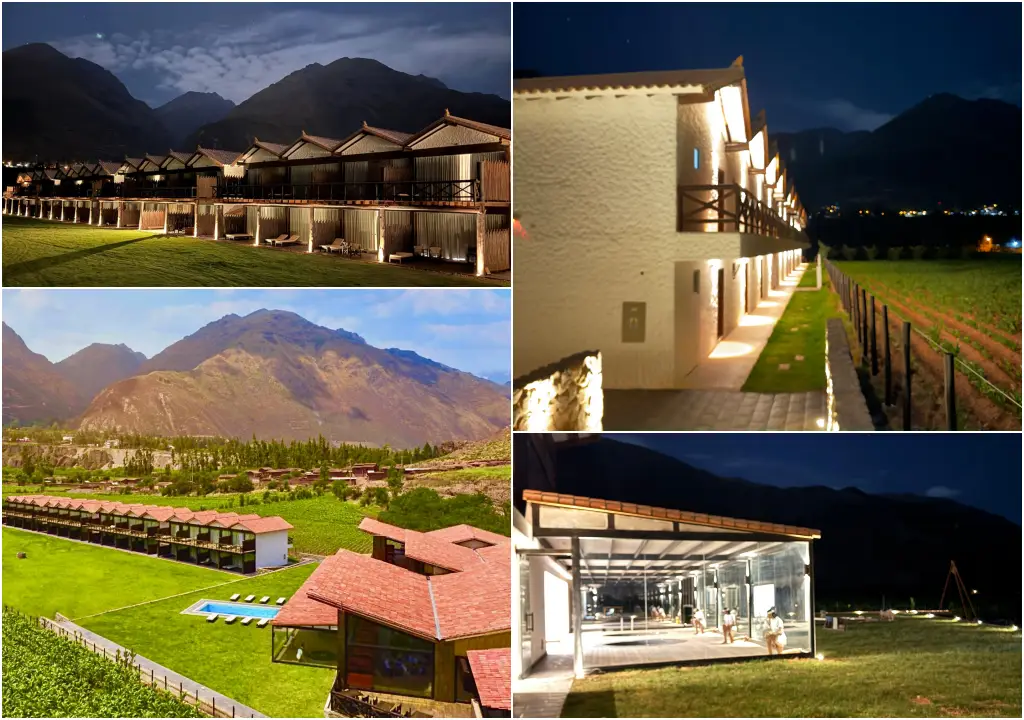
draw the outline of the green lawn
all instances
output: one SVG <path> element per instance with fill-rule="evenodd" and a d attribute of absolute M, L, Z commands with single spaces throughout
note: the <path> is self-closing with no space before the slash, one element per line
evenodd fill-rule
<path fill-rule="evenodd" d="M 731 665 L 610 672 L 575 681 L 562 713 L 566 717 L 1021 717 L 1021 633 L 1004 628 L 958 624 L 945 620 L 902 616 L 892 623 L 867 623 L 851 626 L 846 633 L 818 630 L 818 649 L 826 660 L 792 660 L 754 661 Z"/>
<path fill-rule="evenodd" d="M 4 527 L 2 531 L 2 602 L 28 614 L 52 617 L 56 611 L 73 618 L 212 586 L 238 579 L 236 574 L 164 560 L 42 534 Z M 26 552 L 26 559 L 17 559 L 17 552 Z"/>
<path fill-rule="evenodd" d="M 87 226 L 76 226 L 35 219 L 4 216 L 2 226 L 2 266 L 5 286 L 254 286 L 258 287 L 293 286 L 335 287 L 342 286 L 495 286 L 496 282 L 479 280 L 472 276 L 446 274 L 399 267 L 392 264 L 373 264 L 314 254 L 282 252 L 245 245 L 183 237 L 163 237 L 148 231 L 106 229 Z"/>
<path fill-rule="evenodd" d="M 185 507 L 198 511 L 202 509 L 229 511 L 241 514 L 254 513 L 263 516 L 280 516 L 295 527 L 290 532 L 295 552 L 321 555 L 332 554 L 342 547 L 360 553 L 369 553 L 373 538 L 357 528 L 364 516 L 376 517 L 380 510 L 376 505 L 362 506 L 355 502 L 340 501 L 331 494 L 308 499 L 239 506 L 237 495 L 206 497 L 184 497 L 134 494 L 123 495 L 73 493 L 63 492 L 53 487 L 45 487 L 42 494 L 128 503 Z M 3 494 L 41 494 L 38 486 L 17 489 L 3 488 Z M 259 500 L 262 494 L 257 492 L 251 495 Z"/>
<path fill-rule="evenodd" d="M 823 273 L 823 285 L 821 290 L 795 291 L 742 389 L 746 392 L 780 393 L 824 390 L 826 385 L 825 370 L 825 346 L 826 320 L 833 317 L 842 318 L 837 296 L 831 293 L 828 278 Z M 813 276 L 812 268 L 808 268 L 803 277 Z M 784 370 L 779 367 L 786 364 L 790 367 Z"/>
<path fill-rule="evenodd" d="M 290 597 L 316 566 L 308 564 L 244 580 L 218 591 L 204 591 L 81 620 L 81 625 L 146 657 L 272 717 L 322 717 L 324 704 L 336 672 L 332 670 L 271 662 L 271 629 L 218 622 L 210 624 L 201 616 L 182 615 L 181 611 L 200 599 L 226 600 L 233 594 L 279 597 Z"/>

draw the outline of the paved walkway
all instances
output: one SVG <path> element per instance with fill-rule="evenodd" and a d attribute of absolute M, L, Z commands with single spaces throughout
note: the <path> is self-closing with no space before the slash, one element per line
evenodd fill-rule
<path fill-rule="evenodd" d="M 808 266 L 803 263 L 781 281 L 779 289 L 769 290 L 767 298 L 761 301 L 753 311 L 742 316 L 737 327 L 722 339 L 709 356 L 684 378 L 681 389 L 709 389 L 740 390 L 751 372 Z"/>
<path fill-rule="evenodd" d="M 823 429 L 826 415 L 826 397 L 823 391 L 772 394 L 743 392 L 731 390 L 605 390 L 603 428 L 607 431 L 690 431 L 697 430 L 720 431 L 794 431 Z"/>
<path fill-rule="evenodd" d="M 540 718 L 553 718 L 560 717 L 565 701 L 573 682 L 573 660 L 571 654 L 549 654 L 534 666 L 530 674 L 526 679 L 513 681 L 513 715 L 517 717 Z"/>
<path fill-rule="evenodd" d="M 135 655 L 134 663 L 139 669 L 141 677 L 148 681 L 152 678 L 153 684 L 171 691 L 182 692 L 187 696 L 198 699 L 204 706 L 204 712 L 210 713 L 214 707 L 218 715 L 231 717 L 258 718 L 267 717 L 257 711 L 150 660 L 140 655 Z M 48 625 L 52 629 L 72 637 L 77 636 L 82 644 L 96 652 L 112 658 L 118 653 L 125 655 L 130 653 L 127 649 L 66 619 Z"/>

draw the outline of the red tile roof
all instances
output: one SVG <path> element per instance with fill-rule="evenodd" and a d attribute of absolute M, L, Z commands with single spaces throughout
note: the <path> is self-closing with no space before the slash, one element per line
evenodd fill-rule
<path fill-rule="evenodd" d="M 495 545 L 509 543 L 510 539 L 506 536 L 484 530 L 465 524 L 461 524 L 442 529 L 427 532 L 426 535 L 444 540 L 450 543 L 461 543 L 475 540 L 489 543 Z"/>
<path fill-rule="evenodd" d="M 338 609 L 333 606 L 320 602 L 309 597 L 309 593 L 320 593 L 322 582 L 331 580 L 332 574 L 331 565 L 322 562 L 303 584 L 283 606 L 272 621 L 272 625 L 279 626 L 330 626 L 337 625 L 338 619 Z"/>
<path fill-rule="evenodd" d="M 295 606 L 278 624 L 321 624 L 328 612 L 309 605 L 303 598 L 359 615 L 421 637 L 444 640 L 504 632 L 511 628 L 510 539 L 500 535 L 501 544 L 474 550 L 447 542 L 429 534 L 405 530 L 371 519 L 363 519 L 360 529 L 405 543 L 405 555 L 454 571 L 443 575 L 428 576 L 366 556 L 343 550 L 327 558 L 284 607 Z"/>
<path fill-rule="evenodd" d="M 468 650 L 467 656 L 481 705 L 488 708 L 507 710 L 511 710 L 511 648 L 498 648 L 485 650 Z"/>
<path fill-rule="evenodd" d="M 334 151 L 343 141 L 325 137 L 312 135 L 302 132 L 301 140 L 314 144 L 328 151 Z"/>
<path fill-rule="evenodd" d="M 511 140 L 511 129 L 504 128 L 459 117 L 451 115 L 446 111 L 445 115 L 408 139 L 406 144 L 411 145 L 417 141 L 428 136 L 438 129 L 445 125 L 458 125 L 484 133 L 494 135 L 502 139 Z"/>
<path fill-rule="evenodd" d="M 240 529 L 248 530 L 256 534 L 262 534 L 271 532 L 282 531 L 293 529 L 292 525 L 279 516 L 275 516 L 263 518 L 257 516 L 254 518 L 241 520 L 236 527 Z"/>
<path fill-rule="evenodd" d="M 183 163 L 187 163 L 192 157 L 193 153 L 189 152 L 181 151 L 176 151 L 170 150 L 168 156 L 165 160 L 175 159 Z"/>
<path fill-rule="evenodd" d="M 193 162 L 196 157 L 201 155 L 209 158 L 221 166 L 234 164 L 242 154 L 238 152 L 225 150 L 204 148 L 200 146 L 196 150 L 190 157 L 189 162 Z"/>

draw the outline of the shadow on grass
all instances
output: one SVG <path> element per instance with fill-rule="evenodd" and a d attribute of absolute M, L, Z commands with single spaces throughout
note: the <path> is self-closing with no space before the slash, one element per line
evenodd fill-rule
<path fill-rule="evenodd" d="M 147 237 L 117 242 L 86 249 L 59 254 L 13 264 L 4 269 L 4 273 L 9 278 L 14 278 L 29 273 L 38 272 L 86 257 L 137 243 L 141 241 L 158 237 L 163 235 L 153 235 Z"/>
<path fill-rule="evenodd" d="M 618 717 L 614 690 L 603 690 L 601 691 L 587 691 L 575 693 L 570 692 L 563 707 L 562 717 L 589 717 L 612 718 Z"/>

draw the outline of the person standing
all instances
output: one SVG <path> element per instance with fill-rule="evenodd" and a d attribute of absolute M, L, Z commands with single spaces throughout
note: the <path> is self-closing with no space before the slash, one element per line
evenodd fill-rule
<path fill-rule="evenodd" d="M 694 612 L 692 620 L 694 629 L 696 634 L 703 634 L 704 630 L 704 623 L 705 619 L 704 612 L 698 607 Z"/>
<path fill-rule="evenodd" d="M 767 612 L 765 636 L 766 644 L 769 656 L 773 654 L 781 655 L 786 645 L 786 638 L 784 630 L 784 624 L 782 618 L 778 616 L 774 607 Z"/>
<path fill-rule="evenodd" d="M 735 623 L 735 615 L 732 609 L 726 608 L 723 617 L 723 644 L 734 643 L 734 638 L 733 631 Z"/>

